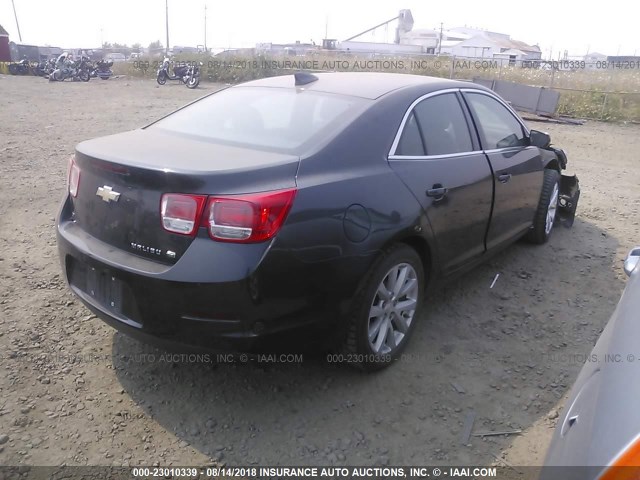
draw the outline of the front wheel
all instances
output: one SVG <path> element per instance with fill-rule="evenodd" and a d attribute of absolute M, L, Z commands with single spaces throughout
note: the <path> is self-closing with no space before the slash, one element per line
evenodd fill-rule
<path fill-rule="evenodd" d="M 559 198 L 559 194 L 560 174 L 555 170 L 545 168 L 542 190 L 531 230 L 527 234 L 526 238 L 529 242 L 537 244 L 543 244 L 547 242 L 551 234 L 553 226 L 555 222 Z"/>
<path fill-rule="evenodd" d="M 188 79 L 186 83 L 187 88 L 194 89 L 199 85 L 200 80 L 199 76 L 195 75 L 191 75 Z"/>
<path fill-rule="evenodd" d="M 347 329 L 342 348 L 346 361 L 363 370 L 372 371 L 384 368 L 397 359 L 408 342 L 410 336 L 414 329 L 421 311 L 425 284 L 425 274 L 421 259 L 415 250 L 407 245 L 397 244 L 384 252 L 368 272 L 366 282 L 354 299 L 352 308 L 347 321 Z"/>
<path fill-rule="evenodd" d="M 163 72 L 159 72 L 157 76 L 157 83 L 160 85 L 165 85 L 166 83 L 166 76 Z"/>
<path fill-rule="evenodd" d="M 54 70 L 49 76 L 49 80 L 52 81 L 62 81 L 64 80 L 63 73 L 60 71 L 62 70 L 56 69 L 58 70 Z"/>
<path fill-rule="evenodd" d="M 90 79 L 90 75 L 88 71 L 84 70 L 83 70 L 79 72 L 79 78 L 84 82 L 88 82 Z"/>

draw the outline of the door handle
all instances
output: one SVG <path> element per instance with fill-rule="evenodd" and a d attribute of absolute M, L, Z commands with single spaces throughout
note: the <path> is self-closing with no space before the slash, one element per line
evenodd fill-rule
<path fill-rule="evenodd" d="M 426 196 L 434 198 L 434 201 L 438 201 L 444 198 L 448 192 L 448 189 L 444 187 L 440 184 L 434 184 L 432 188 L 427 190 L 426 192 Z"/>
<path fill-rule="evenodd" d="M 502 174 L 498 176 L 498 180 L 502 183 L 506 183 L 511 179 L 512 175 L 508 173 L 504 174 Z"/>

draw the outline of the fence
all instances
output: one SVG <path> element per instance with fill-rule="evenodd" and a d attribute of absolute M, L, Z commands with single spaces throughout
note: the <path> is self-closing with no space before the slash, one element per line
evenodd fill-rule
<path fill-rule="evenodd" d="M 609 121 L 625 121 L 640 122 L 640 61 L 629 60 L 621 61 L 602 60 L 589 62 L 580 60 L 544 61 L 518 61 L 496 58 L 480 58 L 403 54 L 383 54 L 371 52 L 352 52 L 333 50 L 305 50 L 298 52 L 294 50 L 283 51 L 227 48 L 222 54 L 212 55 L 205 53 L 185 53 L 176 55 L 175 59 L 185 61 L 194 60 L 203 61 L 203 77 L 215 82 L 234 83 L 301 70 L 322 71 L 382 71 L 408 73 L 458 79 L 471 80 L 478 77 L 491 81 L 506 81 L 536 87 L 542 87 L 560 93 L 557 111 L 559 115 Z M 115 73 L 150 77 L 155 75 L 155 71 L 163 53 L 159 48 L 155 56 L 140 57 L 114 65 Z"/>

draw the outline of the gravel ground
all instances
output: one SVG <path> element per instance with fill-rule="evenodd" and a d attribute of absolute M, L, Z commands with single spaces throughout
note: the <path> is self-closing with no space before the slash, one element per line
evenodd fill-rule
<path fill-rule="evenodd" d="M 583 192 L 574 229 L 557 228 L 549 244 L 538 247 L 518 243 L 430 298 L 403 361 L 381 373 L 365 375 L 314 357 L 299 363 L 209 363 L 182 361 L 117 333 L 94 317 L 70 294 L 62 278 L 55 242 L 54 216 L 64 192 L 67 161 L 76 143 L 85 139 L 130 129 L 144 124 L 216 88 L 209 83 L 194 91 L 176 84 L 159 87 L 153 82 L 122 78 L 84 83 L 49 83 L 41 78 L 0 76 L 0 121 L 2 125 L 0 200 L 0 364 L 5 373 L 0 378 L 0 465 L 178 465 L 207 463 L 297 465 L 493 464 L 503 459 L 513 466 L 541 463 L 562 400 L 616 304 L 624 283 L 621 261 L 629 248 L 637 244 L 640 172 L 636 155 L 640 145 L 640 126 L 591 123 L 581 126 L 534 124 L 567 150 L 572 170 L 580 177 Z M 473 432 L 521 430 L 521 435 L 461 438 L 468 415 L 475 415 Z M 501 273 L 493 289 L 489 288 L 496 274 Z"/>

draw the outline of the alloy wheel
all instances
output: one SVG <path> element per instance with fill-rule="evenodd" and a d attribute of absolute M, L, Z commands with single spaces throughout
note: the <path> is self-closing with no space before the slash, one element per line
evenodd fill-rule
<path fill-rule="evenodd" d="M 377 289 L 369 312 L 368 329 L 368 335 L 369 345 L 375 354 L 390 354 L 400 345 L 408 331 L 414 317 L 419 296 L 419 283 L 417 273 L 409 263 L 401 263 L 391 268 L 384 277 Z"/>

